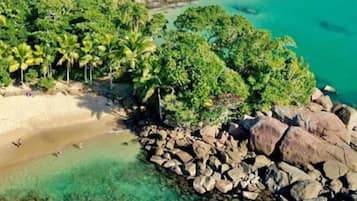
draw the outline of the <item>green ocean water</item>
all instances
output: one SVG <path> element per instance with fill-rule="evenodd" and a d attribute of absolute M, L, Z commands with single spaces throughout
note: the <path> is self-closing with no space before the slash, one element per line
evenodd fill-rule
<path fill-rule="evenodd" d="M 11 201 L 40 200 L 63 201 L 168 201 L 183 201 L 198 200 L 197 196 L 178 187 L 178 182 L 176 178 L 170 178 L 170 175 L 163 174 L 156 170 L 154 165 L 147 162 L 144 156 L 140 151 L 140 146 L 132 134 L 121 134 L 119 135 L 107 135 L 90 140 L 84 143 L 84 148 L 80 150 L 70 146 L 63 150 L 62 157 L 58 158 L 49 155 L 38 159 L 1 170 L 0 175 L 0 201 Z"/>
<path fill-rule="evenodd" d="M 357 63 L 355 59 L 357 56 L 357 0 L 329 0 L 325 1 L 319 0 L 312 1 L 302 0 L 290 0 L 286 1 L 280 0 L 200 0 L 188 6 L 205 5 L 219 4 L 232 14 L 242 14 L 252 21 L 254 25 L 260 28 L 271 30 L 275 37 L 287 35 L 292 36 L 296 41 L 298 46 L 297 51 L 299 55 L 304 57 L 306 62 L 310 64 L 310 68 L 315 74 L 318 81 L 318 85 L 321 87 L 327 84 L 334 86 L 337 90 L 337 94 L 334 96 L 335 100 L 357 105 Z M 165 12 L 172 21 L 178 14 L 187 7 L 185 6 Z M 237 8 L 248 8 L 256 10 L 259 14 L 251 14 L 239 11 Z"/>

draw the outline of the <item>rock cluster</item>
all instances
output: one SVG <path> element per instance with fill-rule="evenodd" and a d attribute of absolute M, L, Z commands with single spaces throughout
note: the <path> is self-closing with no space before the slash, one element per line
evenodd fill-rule
<path fill-rule="evenodd" d="M 150 161 L 186 178 L 197 193 L 202 194 L 210 191 L 255 200 L 261 193 L 269 191 L 281 200 L 308 200 L 355 199 L 357 195 L 357 161 L 355 124 L 357 112 L 351 107 L 343 105 L 334 105 L 328 97 L 318 90 L 313 94 L 311 106 L 303 107 L 285 107 L 277 106 L 270 112 L 261 112 L 255 117 L 247 117 L 238 124 L 230 123 L 227 130 L 212 126 L 207 126 L 194 133 L 182 131 L 165 129 L 157 126 L 145 126 L 140 133 L 140 141 L 144 148 L 149 154 Z"/>

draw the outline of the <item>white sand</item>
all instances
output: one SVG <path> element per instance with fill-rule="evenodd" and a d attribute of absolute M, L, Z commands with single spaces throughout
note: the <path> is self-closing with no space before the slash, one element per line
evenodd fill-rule
<path fill-rule="evenodd" d="M 45 128 L 51 128 L 86 122 L 97 120 L 99 120 L 104 117 L 110 115 L 111 109 L 106 105 L 107 99 L 103 97 L 87 95 L 83 96 L 68 96 L 61 94 L 50 96 L 38 96 L 30 97 L 22 96 L 0 97 L 0 136 L 7 133 L 19 130 L 35 130 Z"/>
<path fill-rule="evenodd" d="M 90 95 L 78 96 L 70 96 L 60 94 L 51 96 L 40 96 L 28 97 L 24 96 L 0 97 L 0 168 L 8 165 L 38 157 L 42 155 L 51 153 L 73 143 L 77 143 L 98 135 L 108 134 L 113 130 L 118 128 L 117 120 L 115 116 L 111 114 L 111 109 L 107 105 L 107 99 L 103 97 Z M 19 149 L 11 143 L 15 141 L 19 138 L 23 138 L 23 144 Z"/>

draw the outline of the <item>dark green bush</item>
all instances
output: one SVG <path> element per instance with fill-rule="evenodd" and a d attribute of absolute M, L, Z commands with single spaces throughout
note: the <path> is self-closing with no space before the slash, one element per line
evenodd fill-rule
<path fill-rule="evenodd" d="M 46 78 L 44 77 L 40 79 L 38 83 L 38 87 L 39 87 L 44 90 L 49 90 L 54 88 L 55 86 L 55 84 L 54 79 L 50 78 Z"/>
<path fill-rule="evenodd" d="M 0 69 L 0 87 L 5 87 L 11 84 L 12 82 L 11 78 L 8 72 L 5 70 L 1 68 Z"/>
<path fill-rule="evenodd" d="M 38 73 L 35 69 L 29 69 L 27 73 L 25 75 L 25 81 L 29 83 L 35 83 L 38 79 L 39 74 Z"/>
<path fill-rule="evenodd" d="M 244 17 L 237 15 L 231 16 L 223 9 L 218 6 L 208 6 L 206 7 L 198 7 L 187 9 L 184 13 L 179 16 L 175 22 L 176 27 L 181 31 L 190 32 L 197 32 L 204 36 L 210 45 L 211 49 L 215 51 L 228 67 L 239 73 L 249 88 L 249 96 L 242 111 L 253 111 L 270 109 L 273 105 L 278 104 L 287 105 L 291 104 L 295 105 L 304 104 L 308 102 L 313 89 L 316 83 L 314 76 L 308 69 L 303 60 L 298 58 L 292 49 L 295 47 L 295 43 L 290 37 L 274 38 L 271 36 L 270 32 L 257 29 Z"/>
<path fill-rule="evenodd" d="M 159 88 L 166 120 L 172 124 L 185 127 L 197 128 L 198 126 L 208 124 L 219 124 L 226 121 L 231 114 L 232 109 L 236 108 L 238 104 L 245 100 L 248 94 L 247 88 L 244 82 L 237 73 L 227 68 L 225 64 L 215 53 L 211 51 L 210 47 L 204 38 L 198 34 L 192 33 L 185 33 L 173 32 L 167 37 L 158 54 L 158 58 L 157 63 L 152 65 L 158 65 L 162 67 L 145 70 L 152 74 L 151 77 L 155 77 Z M 136 90 L 149 90 L 146 84 Z M 152 81 L 155 79 L 145 79 Z M 138 82 L 133 82 L 138 86 Z"/>

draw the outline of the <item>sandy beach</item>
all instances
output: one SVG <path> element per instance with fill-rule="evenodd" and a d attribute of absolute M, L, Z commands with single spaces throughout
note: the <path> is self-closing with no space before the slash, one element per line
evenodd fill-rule
<path fill-rule="evenodd" d="M 30 97 L 22 96 L 0 97 L 0 167 L 8 166 L 18 162 L 41 156 L 45 154 L 50 154 L 61 149 L 66 146 L 83 141 L 92 137 L 109 133 L 118 126 L 115 116 L 110 113 L 110 108 L 106 105 L 107 99 L 103 97 L 90 95 L 78 96 L 72 96 L 59 94 L 52 96 L 38 96 Z M 23 139 L 23 145 L 19 148 L 11 144 L 19 138 Z"/>

